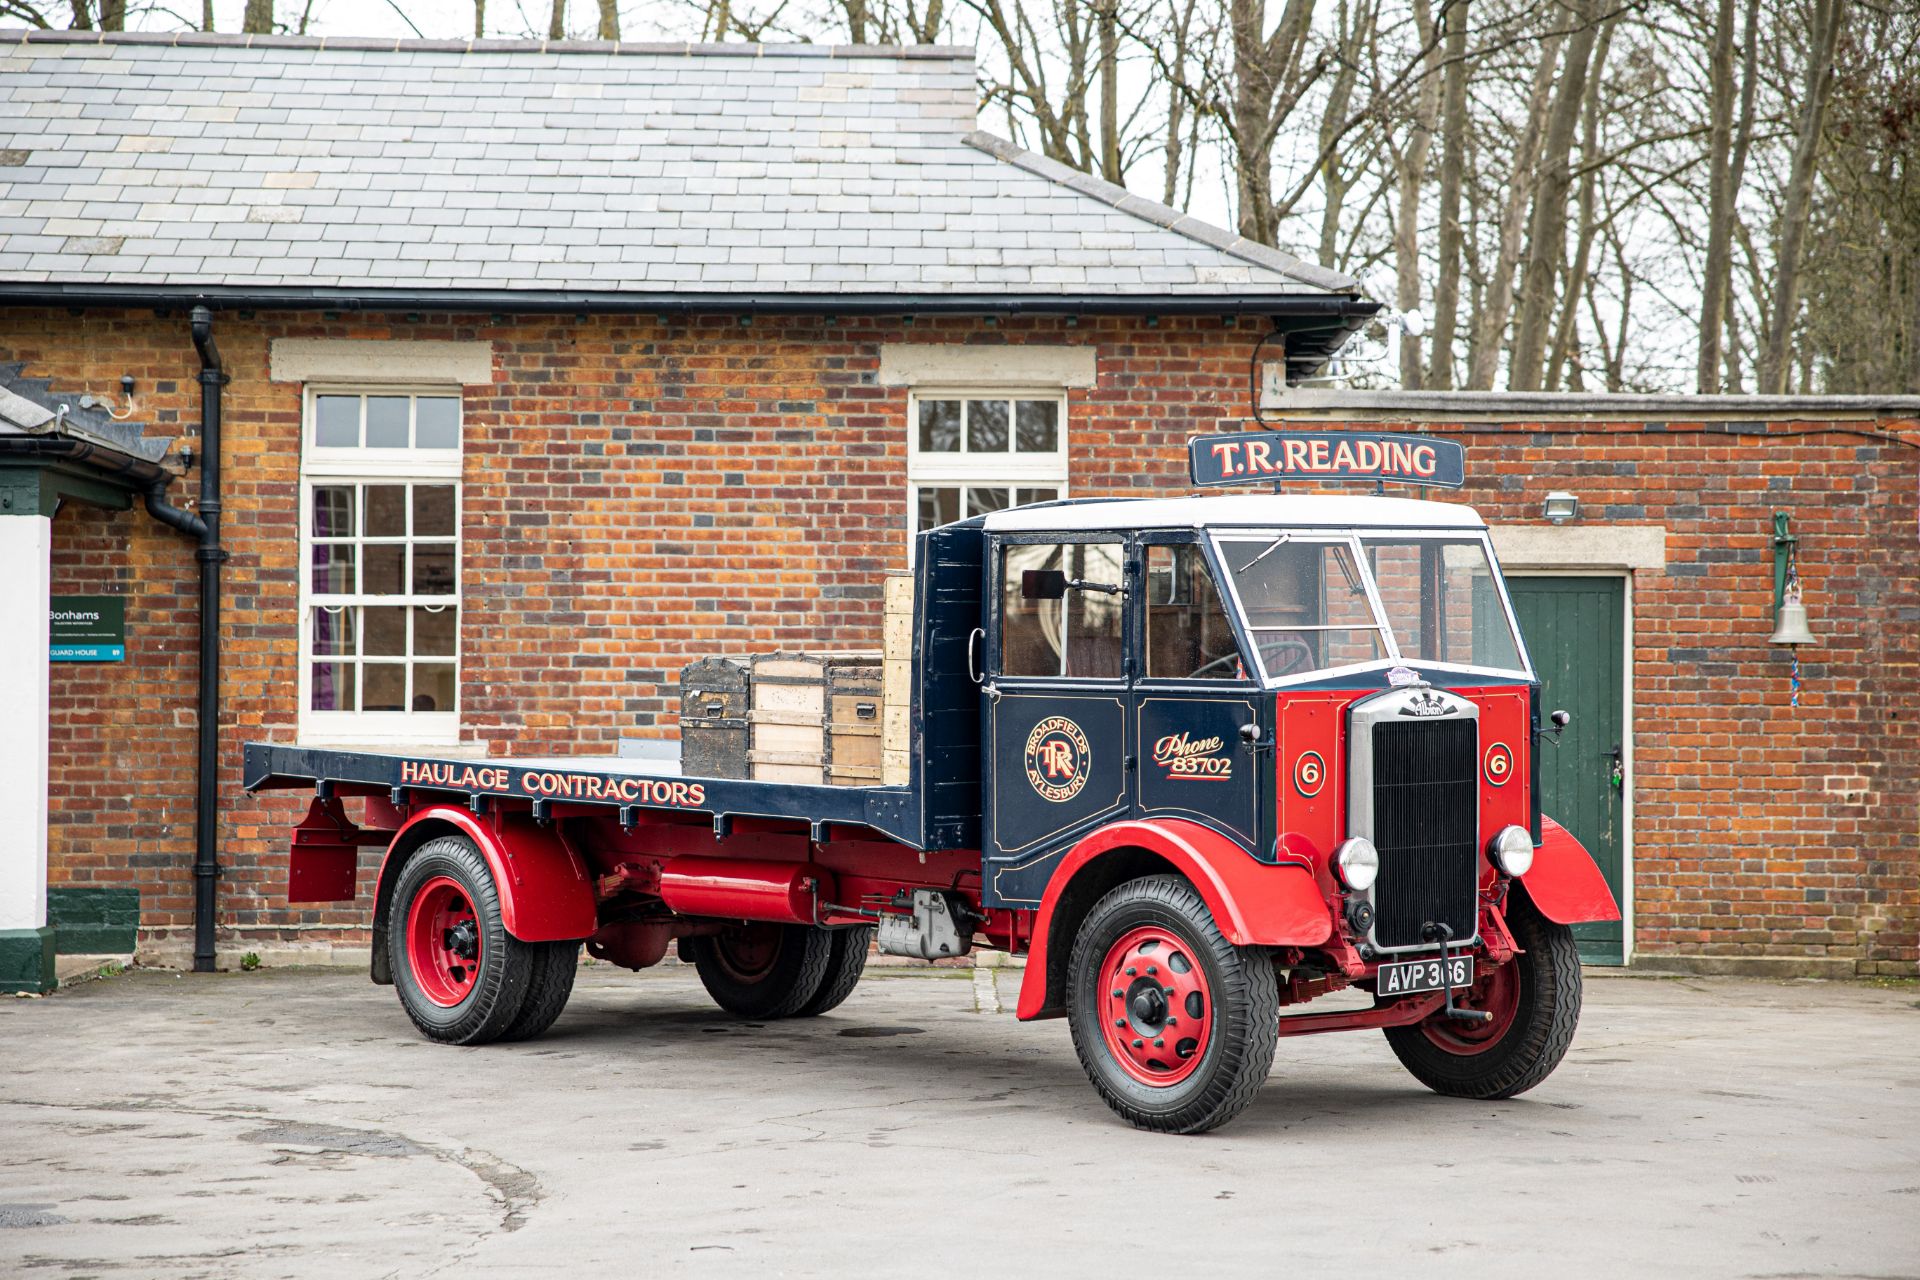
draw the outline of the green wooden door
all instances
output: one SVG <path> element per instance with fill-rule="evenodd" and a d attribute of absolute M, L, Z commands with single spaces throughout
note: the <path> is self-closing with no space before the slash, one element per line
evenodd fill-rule
<path fill-rule="evenodd" d="M 1625 583 L 1620 577 L 1512 577 L 1507 582 L 1529 652 L 1543 685 L 1542 715 L 1563 708 L 1573 717 L 1557 748 L 1546 738 L 1539 744 L 1542 811 L 1566 827 L 1594 855 L 1618 903 L 1623 902 L 1624 790 L 1631 780 L 1614 781 L 1614 766 L 1623 745 L 1623 666 Z M 1584 962 L 1597 964 L 1623 963 L 1622 923 L 1576 925 L 1575 932 Z"/>

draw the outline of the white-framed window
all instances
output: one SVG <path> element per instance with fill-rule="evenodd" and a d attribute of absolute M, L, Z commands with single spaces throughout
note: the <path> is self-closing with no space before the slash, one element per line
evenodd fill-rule
<path fill-rule="evenodd" d="M 302 741 L 438 745 L 458 742 L 460 669 L 461 396 L 458 388 L 354 388 L 309 385 L 304 396 L 300 525 L 299 724 Z"/>
<path fill-rule="evenodd" d="M 1067 396 L 1060 392 L 920 388 L 909 395 L 908 504 L 910 533 L 1012 506 L 1057 499 L 1067 494 Z"/>

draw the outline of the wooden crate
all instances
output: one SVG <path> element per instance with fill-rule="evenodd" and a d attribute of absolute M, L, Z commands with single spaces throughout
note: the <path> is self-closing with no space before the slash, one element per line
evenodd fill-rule
<path fill-rule="evenodd" d="M 884 583 L 884 612 L 888 615 L 904 614 L 910 617 L 913 611 L 914 593 L 914 579 L 911 571 L 901 570 L 886 572 Z"/>
<path fill-rule="evenodd" d="M 879 655 L 871 653 L 780 653 L 754 657 L 752 667 L 750 770 L 753 779 L 817 785 L 830 782 L 871 783 L 879 776 Z M 871 730 L 863 730 L 860 703 L 872 705 Z M 869 737 L 873 744 L 869 752 L 861 743 Z M 834 764 L 839 764 L 842 777 L 834 778 Z"/>
<path fill-rule="evenodd" d="M 690 663 L 681 670 L 680 740 L 682 773 L 688 776 L 724 779 L 747 779 L 749 764 L 749 667 L 743 662 L 718 657 Z"/>

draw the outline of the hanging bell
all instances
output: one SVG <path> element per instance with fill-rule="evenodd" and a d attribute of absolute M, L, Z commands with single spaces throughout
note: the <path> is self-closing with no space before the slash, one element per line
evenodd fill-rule
<path fill-rule="evenodd" d="M 1809 628 L 1807 608 L 1796 596 L 1790 596 L 1778 609 L 1776 627 L 1770 638 L 1771 645 L 1796 646 L 1814 643 L 1815 637 Z"/>

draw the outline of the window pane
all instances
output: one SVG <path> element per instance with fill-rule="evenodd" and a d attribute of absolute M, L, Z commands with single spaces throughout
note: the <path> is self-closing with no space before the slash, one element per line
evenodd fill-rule
<path fill-rule="evenodd" d="M 928 452 L 957 452 L 960 447 L 960 402 L 955 400 L 921 400 L 919 404 L 920 450 Z"/>
<path fill-rule="evenodd" d="M 453 397 L 421 397 L 416 400 L 415 446 L 419 448 L 448 449 L 457 448 L 459 444 L 459 423 L 460 401 Z"/>
<path fill-rule="evenodd" d="M 1381 599 L 1402 656 L 1407 659 L 1520 669 L 1519 653 L 1494 586 L 1491 566 L 1479 541 L 1368 539 L 1364 545 Z"/>
<path fill-rule="evenodd" d="M 1009 490 L 1002 487 L 987 487 L 969 486 L 967 490 L 967 515 L 971 517 L 1006 509 L 1008 505 Z"/>
<path fill-rule="evenodd" d="M 1121 584 L 1122 549 L 1119 544 L 1013 545 L 1005 550 L 1002 595 L 1002 672 L 1008 675 L 1049 676 L 1113 679 L 1121 675 L 1123 596 L 1070 588 L 1064 600 L 1028 600 L 1022 596 L 1022 577 L 1028 569 L 1060 569 L 1072 580 Z"/>
<path fill-rule="evenodd" d="M 1016 505 L 1026 505 L 1036 503 L 1057 501 L 1058 497 L 1058 489 L 1050 488 L 1021 488 L 1016 491 Z"/>
<path fill-rule="evenodd" d="M 1054 401 L 1018 401 L 1016 405 L 1016 449 L 1023 452 L 1055 452 L 1058 447 L 1057 418 L 1059 405 Z"/>
<path fill-rule="evenodd" d="M 362 711 L 398 711 L 405 708 L 406 664 L 384 663 L 367 663 L 362 667 L 364 683 Z"/>
<path fill-rule="evenodd" d="M 1243 675 L 1236 646 L 1220 596 L 1197 546 L 1155 546 L 1148 548 L 1147 575 L 1147 675 L 1163 679 L 1237 679 Z"/>
<path fill-rule="evenodd" d="M 432 663 L 420 663 L 413 666 L 413 692 L 410 707 L 415 712 L 451 711 L 455 709 L 455 669 L 452 664 Z"/>
<path fill-rule="evenodd" d="M 386 655 L 401 656 L 406 653 L 406 626 L 407 610 L 403 607 L 382 606 L 363 609 L 363 653 L 369 655 Z M 369 674 L 368 681 L 371 689 L 373 679 Z"/>
<path fill-rule="evenodd" d="M 366 402 L 366 447 L 403 448 L 408 446 L 408 419 L 410 398 L 405 396 L 370 396 Z"/>
<path fill-rule="evenodd" d="M 310 709 L 316 711 L 355 711 L 354 677 L 355 664 L 344 662 L 318 662 L 311 665 Z"/>
<path fill-rule="evenodd" d="M 996 401 L 972 400 L 967 402 L 967 449 L 974 452 L 1005 452 L 1008 448 L 1008 401 Z"/>
<path fill-rule="evenodd" d="M 455 551 L 451 544 L 415 544 L 413 552 L 412 581 L 412 592 L 417 595 L 450 595 L 455 593 Z"/>
<path fill-rule="evenodd" d="M 406 534 L 406 490 L 404 486 L 392 485 L 367 485 L 365 489 L 365 537 L 400 537 Z"/>
<path fill-rule="evenodd" d="M 922 487 L 919 491 L 919 530 L 923 531 L 959 520 L 960 490 L 953 487 Z"/>
<path fill-rule="evenodd" d="M 1284 541 L 1280 540 L 1225 540 L 1219 545 L 1245 607 L 1247 624 L 1256 630 L 1253 639 L 1268 677 L 1279 677 L 1383 659 L 1387 654 L 1368 595 L 1347 545 Z"/>
<path fill-rule="evenodd" d="M 314 544 L 310 550 L 310 590 L 316 594 L 351 594 L 356 590 L 354 578 L 354 547 L 350 544 Z"/>
<path fill-rule="evenodd" d="M 323 395 L 316 398 L 315 445 L 322 447 L 355 447 L 359 445 L 359 423 L 360 399 L 356 396 L 335 396 Z"/>
<path fill-rule="evenodd" d="M 374 544 L 363 547 L 364 563 L 362 593 L 369 595 L 395 595 L 403 593 L 403 566 L 406 547 L 402 544 Z"/>
<path fill-rule="evenodd" d="M 352 656 L 355 652 L 353 633 L 354 610 L 348 606 L 336 606 L 331 608 L 317 607 L 312 611 L 311 622 L 312 653 L 317 656 Z"/>
<path fill-rule="evenodd" d="M 354 492 L 351 486 L 316 486 L 313 491 L 312 535 L 316 537 L 351 537 L 354 531 Z"/>
<path fill-rule="evenodd" d="M 455 534 L 455 489 L 449 485 L 416 485 L 413 489 L 413 536 L 450 536 Z"/>
<path fill-rule="evenodd" d="M 455 640 L 457 632 L 457 608 L 449 606 L 436 608 L 415 607 L 413 611 L 413 651 L 414 655 L 449 656 L 455 653 Z"/>

